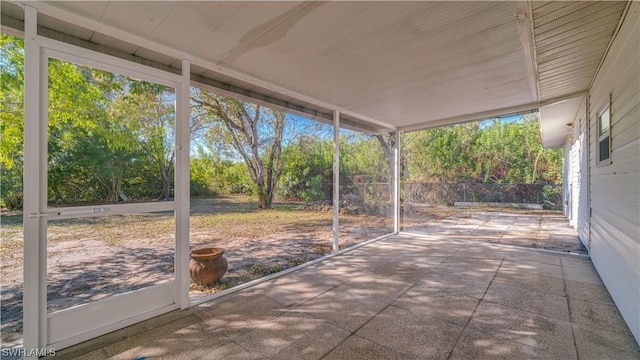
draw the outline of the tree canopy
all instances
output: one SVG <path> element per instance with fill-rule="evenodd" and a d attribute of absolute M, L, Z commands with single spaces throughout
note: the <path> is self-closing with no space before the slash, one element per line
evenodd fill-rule
<path fill-rule="evenodd" d="M 521 116 L 517 121 L 506 121 L 495 119 L 409 133 L 403 136 L 402 150 L 408 171 L 405 181 L 416 181 L 531 184 L 535 183 L 554 184 L 560 183 L 562 179 L 562 154 L 560 149 L 544 149 L 541 144 L 537 114 Z"/>

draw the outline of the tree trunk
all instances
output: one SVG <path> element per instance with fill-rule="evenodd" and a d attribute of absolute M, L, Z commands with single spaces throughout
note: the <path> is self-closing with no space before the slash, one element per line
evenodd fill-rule
<path fill-rule="evenodd" d="M 265 189 L 259 189 L 258 192 L 258 206 L 257 204 L 258 209 L 271 209 L 271 201 L 264 190 Z"/>
<path fill-rule="evenodd" d="M 410 175 L 409 170 L 409 163 L 410 159 L 408 154 L 405 154 L 404 159 L 403 175 L 404 179 L 404 201 L 403 205 L 404 211 L 404 216 L 408 216 L 411 215 L 411 196 L 412 192 L 411 185 L 408 181 Z"/>
<path fill-rule="evenodd" d="M 242 158 L 248 170 L 250 177 L 256 188 L 258 197 L 257 209 L 271 209 L 279 177 L 282 171 L 281 156 L 282 138 L 285 114 L 280 112 L 269 110 L 271 117 L 265 114 L 266 110 L 259 105 L 250 105 L 239 100 L 217 95 L 213 95 L 202 91 L 203 100 L 194 100 L 213 114 L 224 126 L 224 130 L 229 135 L 227 141 L 238 153 Z M 272 137 L 262 138 L 264 133 L 269 133 Z"/>
<path fill-rule="evenodd" d="M 164 201 L 168 200 L 170 196 L 171 182 L 170 178 L 171 166 L 168 166 L 162 162 L 163 161 L 158 160 L 159 170 L 160 172 L 162 185 L 161 186 L 161 193 L 156 200 L 164 200 Z"/>
<path fill-rule="evenodd" d="M 378 141 L 382 147 L 387 161 L 388 169 L 387 167 L 388 184 L 389 200 L 392 205 L 394 201 L 394 195 L 393 186 L 395 174 L 394 167 L 394 146 L 395 138 L 393 133 L 389 135 L 375 135 Z"/>
<path fill-rule="evenodd" d="M 535 183 L 536 176 L 538 163 L 542 154 L 543 153 L 539 152 L 538 153 L 535 160 L 530 182 L 531 184 Z"/>
<path fill-rule="evenodd" d="M 113 173 L 107 174 L 103 177 L 103 181 L 100 181 L 104 188 L 106 194 L 105 201 L 109 203 L 118 202 L 119 198 L 119 194 L 121 190 L 122 178 L 122 170 L 115 165 L 113 165 L 113 161 L 111 161 L 110 167 L 114 168 Z"/>

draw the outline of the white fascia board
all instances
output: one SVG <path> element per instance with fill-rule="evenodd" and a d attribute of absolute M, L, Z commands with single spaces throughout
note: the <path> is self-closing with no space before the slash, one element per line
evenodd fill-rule
<path fill-rule="evenodd" d="M 441 119 L 433 121 L 402 127 L 398 130 L 406 132 L 417 131 L 446 126 L 453 125 L 482 120 L 489 118 L 516 114 L 534 111 L 540 107 L 540 103 L 530 103 L 518 106 L 487 111 L 476 113 L 462 115 L 454 117 Z"/>
<path fill-rule="evenodd" d="M 520 113 L 525 113 L 534 111 L 543 107 L 575 98 L 587 95 L 587 91 L 582 91 L 539 102 L 524 104 L 511 107 L 503 108 L 468 114 L 421 123 L 398 128 L 399 131 L 406 132 L 418 131 L 445 126 L 453 125 L 483 120 L 489 118 L 513 115 Z"/>

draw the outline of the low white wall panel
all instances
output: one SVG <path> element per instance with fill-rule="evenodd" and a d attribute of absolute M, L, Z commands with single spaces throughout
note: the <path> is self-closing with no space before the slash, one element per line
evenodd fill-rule
<path fill-rule="evenodd" d="M 81 305 L 50 314 L 48 318 L 48 344 L 56 345 L 60 348 L 89 339 L 159 314 L 155 312 L 159 309 L 168 309 L 164 312 L 178 307 L 174 305 L 174 281 L 163 284 L 110 297 L 88 304 Z M 127 319 L 135 319 L 128 323 Z"/>

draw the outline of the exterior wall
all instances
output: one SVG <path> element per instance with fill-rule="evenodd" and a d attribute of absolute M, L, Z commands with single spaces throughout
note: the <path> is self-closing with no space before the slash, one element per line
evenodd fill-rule
<path fill-rule="evenodd" d="M 567 180 L 563 182 L 565 203 L 564 208 L 565 214 L 570 221 L 571 226 L 575 228 L 578 232 L 579 237 L 585 247 L 589 248 L 588 213 L 588 176 L 587 129 L 586 100 L 581 103 L 578 111 L 573 120 L 573 127 L 564 142 L 563 153 L 564 161 L 563 178 Z"/>
<path fill-rule="evenodd" d="M 571 226 L 575 226 L 572 220 L 572 193 L 571 188 L 572 184 L 570 179 L 572 174 L 573 168 L 571 153 L 572 149 L 573 142 L 572 140 L 573 134 L 568 134 L 563 145 L 562 179 L 567 179 L 562 183 L 563 203 L 563 210 L 564 214 L 570 221 Z"/>
<path fill-rule="evenodd" d="M 580 171 L 578 158 L 580 150 L 578 140 L 579 134 L 578 129 L 574 129 L 577 130 L 571 134 L 571 147 L 567 154 L 570 160 L 570 165 L 568 177 L 568 188 L 567 190 L 569 195 L 568 208 L 568 217 L 570 221 L 570 225 L 575 228 L 577 224 L 577 206 L 580 204 L 576 195 L 580 185 Z"/>
<path fill-rule="evenodd" d="M 640 342 L 640 122 L 640 2 L 632 2 L 619 33 L 613 43 L 590 89 L 590 151 L 589 158 L 591 190 L 591 258 L 599 274 L 636 339 Z M 611 163 L 607 165 L 597 165 L 597 115 L 608 103 L 611 93 L 611 139 L 612 143 Z"/>
<path fill-rule="evenodd" d="M 589 163 L 588 132 L 588 121 L 587 104 L 586 99 L 579 116 L 575 122 L 579 128 L 579 135 L 577 141 L 577 146 L 579 146 L 579 164 L 577 172 L 574 176 L 577 180 L 579 184 L 577 197 L 578 201 L 575 205 L 577 215 L 576 226 L 579 238 L 586 248 L 590 250 L 589 207 L 589 173 L 588 169 Z"/>

